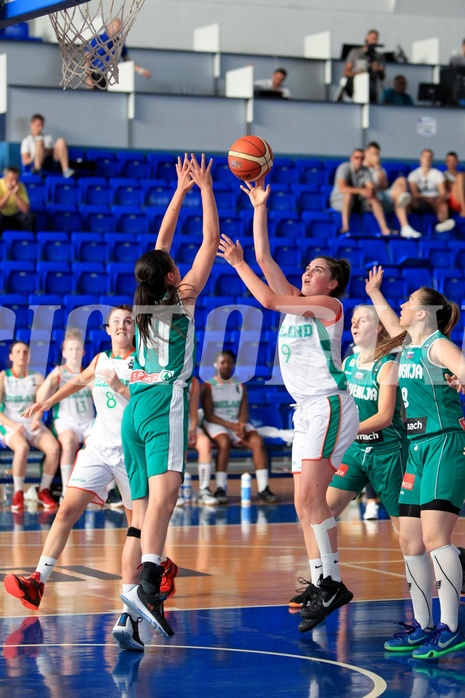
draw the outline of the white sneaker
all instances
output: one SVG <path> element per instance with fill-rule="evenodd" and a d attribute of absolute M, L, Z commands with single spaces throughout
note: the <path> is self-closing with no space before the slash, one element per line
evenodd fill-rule
<path fill-rule="evenodd" d="M 441 233 L 447 232 L 451 230 L 455 227 L 456 223 L 454 219 L 449 218 L 444 221 L 440 223 L 437 224 L 434 228 L 436 232 Z"/>
<path fill-rule="evenodd" d="M 397 206 L 401 208 L 405 208 L 409 205 L 410 205 L 412 198 L 410 193 L 408 192 L 403 192 L 399 197 L 397 202 Z"/>
<path fill-rule="evenodd" d="M 185 503 L 185 501 L 183 497 L 178 497 L 177 501 L 176 502 L 175 507 L 183 507 Z"/>
<path fill-rule="evenodd" d="M 377 503 L 375 502 L 369 502 L 366 506 L 365 511 L 363 517 L 364 520 L 377 520 L 378 518 L 378 511 L 379 507 Z"/>
<path fill-rule="evenodd" d="M 26 491 L 24 494 L 24 499 L 31 502 L 38 502 L 38 486 L 36 485 L 31 485 Z"/>
<path fill-rule="evenodd" d="M 139 635 L 138 624 L 143 621 L 139 616 L 135 622 L 129 613 L 123 612 L 120 616 L 112 631 L 112 634 L 118 645 L 121 649 L 136 651 L 144 651 L 144 644 Z"/>
<path fill-rule="evenodd" d="M 410 225 L 405 225 L 407 226 L 402 226 L 401 229 L 400 233 L 401 237 L 409 239 L 414 239 L 419 238 L 423 235 L 421 233 L 413 229 Z"/>
<path fill-rule="evenodd" d="M 198 504 L 209 505 L 218 505 L 219 503 L 216 497 L 215 498 L 209 488 L 204 488 L 199 490 L 198 495 Z"/>

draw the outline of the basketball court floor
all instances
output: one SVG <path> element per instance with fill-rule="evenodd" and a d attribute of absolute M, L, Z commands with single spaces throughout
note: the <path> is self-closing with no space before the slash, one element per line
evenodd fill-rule
<path fill-rule="evenodd" d="M 354 593 L 354 600 L 308 634 L 298 633 L 299 613 L 291 612 L 286 604 L 298 585 L 298 576 L 308 577 L 301 530 L 292 503 L 292 480 L 286 477 L 270 482 L 280 497 L 280 504 L 239 506 L 239 480 L 230 480 L 231 504 L 220 507 L 191 506 L 176 510 L 169 531 L 166 553 L 180 565 L 176 594 L 164 608 L 176 635 L 169 639 L 159 637 L 144 622 L 140 627 L 146 653 L 119 651 L 110 633 L 120 611 L 120 556 L 125 534 L 124 515 L 118 510 L 87 510 L 74 528 L 70 541 L 47 585 L 39 612 L 30 612 L 0 588 L 0 698 L 6 697 L 141 696 L 263 697 L 290 696 L 301 698 L 384 696 L 465 696 L 465 650 L 433 662 L 414 661 L 410 656 L 392 656 L 383 650 L 383 641 L 399 629 L 396 622 L 412 620 L 397 537 L 389 520 L 362 522 L 363 505 L 353 503 L 340 524 L 340 554 L 344 581 Z M 1 574 L 32 572 L 54 515 L 34 510 L 14 515 L 5 504 L 0 511 Z M 463 545 L 465 538 L 465 518 L 460 518 L 453 541 Z M 465 628 L 465 607 L 460 608 L 461 624 Z"/>

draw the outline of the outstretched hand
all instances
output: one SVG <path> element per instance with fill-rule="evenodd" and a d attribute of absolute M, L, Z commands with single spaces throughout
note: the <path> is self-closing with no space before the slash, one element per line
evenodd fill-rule
<path fill-rule="evenodd" d="M 265 189 L 265 176 L 258 178 L 255 182 L 245 182 L 246 186 L 242 185 L 240 186 L 241 190 L 247 194 L 253 206 L 257 207 L 266 203 L 270 193 L 270 185 L 268 184 Z"/>
<path fill-rule="evenodd" d="M 189 158 L 186 152 L 184 155 L 184 160 L 181 160 L 181 157 L 178 156 L 176 166 L 176 170 L 178 181 L 177 185 L 178 189 L 182 190 L 186 192 L 190 191 L 193 187 L 195 183 L 191 175 Z"/>
<path fill-rule="evenodd" d="M 217 256 L 224 258 L 230 265 L 234 267 L 244 260 L 243 250 L 239 239 L 235 244 L 230 238 L 222 233 Z"/>
<path fill-rule="evenodd" d="M 191 154 L 191 158 L 189 165 L 190 174 L 193 181 L 198 185 L 200 189 L 211 189 L 213 185 L 211 174 L 211 170 L 213 162 L 214 161 L 210 158 L 207 166 L 206 161 L 205 154 L 202 153 L 200 165 L 194 154 Z"/>
<path fill-rule="evenodd" d="M 368 296 L 375 291 L 380 289 L 382 282 L 384 271 L 381 266 L 374 266 L 368 273 L 368 278 L 365 283 L 366 283 L 365 289 Z"/>
<path fill-rule="evenodd" d="M 445 378 L 450 388 L 451 388 L 460 394 L 465 394 L 465 384 L 455 375 L 445 374 Z"/>

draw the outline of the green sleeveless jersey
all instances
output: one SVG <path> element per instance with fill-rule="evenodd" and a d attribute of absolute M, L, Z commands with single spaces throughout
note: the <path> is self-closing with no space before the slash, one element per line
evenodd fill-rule
<path fill-rule="evenodd" d="M 367 420 L 378 412 L 378 402 L 380 385 L 378 381 L 378 376 L 382 367 L 387 363 L 396 361 L 395 357 L 390 354 L 374 362 L 369 369 L 359 367 L 359 355 L 355 354 L 345 360 L 344 369 L 348 384 L 348 390 L 355 402 L 359 413 L 360 422 Z M 384 429 L 366 434 L 357 435 L 355 443 L 361 447 L 398 443 L 405 438 L 405 428 L 402 418 L 402 398 L 399 386 L 396 393 L 396 402 L 393 417 L 392 424 Z"/>
<path fill-rule="evenodd" d="M 450 372 L 447 368 L 433 363 L 429 357 L 430 347 L 439 339 L 451 340 L 437 330 L 427 338 L 421 346 L 409 345 L 402 348 L 399 370 L 399 382 L 401 389 L 407 417 L 407 434 L 409 438 L 415 438 L 447 431 L 459 431 L 465 428 L 464 418 L 459 396 L 456 391 L 450 388 L 445 378 L 445 374 Z"/>
<path fill-rule="evenodd" d="M 190 383 L 195 363 L 195 353 L 196 347 L 194 325 L 193 320 L 183 308 L 182 304 L 175 306 L 159 306 L 169 311 L 165 314 L 162 309 L 160 320 L 155 311 L 152 320 L 150 338 L 147 344 L 142 341 L 136 325 L 136 354 L 130 382 L 130 393 L 135 395 L 151 387 L 171 384 L 184 388 Z"/>

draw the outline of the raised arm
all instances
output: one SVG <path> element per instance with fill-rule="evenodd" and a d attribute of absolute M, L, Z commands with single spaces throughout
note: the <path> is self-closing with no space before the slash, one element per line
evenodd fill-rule
<path fill-rule="evenodd" d="M 393 310 L 383 295 L 380 289 L 384 271 L 381 266 L 375 267 L 368 272 L 368 278 L 366 281 L 366 294 L 370 297 L 381 322 L 390 336 L 394 337 L 398 335 L 402 332 L 398 316 Z"/>
<path fill-rule="evenodd" d="M 201 191 L 203 214 L 203 240 L 193 262 L 192 267 L 181 282 L 180 287 L 181 295 L 184 289 L 185 296 L 196 298 L 203 289 L 208 279 L 217 252 L 220 239 L 219 234 L 219 220 L 216 202 L 213 191 L 213 183 L 211 175 L 212 159 L 207 166 L 204 153 L 199 164 L 194 154 L 191 154 L 190 171 L 192 179 Z"/>
<path fill-rule="evenodd" d="M 194 181 L 190 174 L 190 169 L 188 157 L 186 152 L 183 162 L 179 156 L 176 165 L 176 170 L 178 181 L 176 189 L 166 211 L 160 227 L 155 246 L 155 250 L 162 250 L 170 252 L 171 247 L 182 204 L 186 195 L 194 187 Z"/>
<path fill-rule="evenodd" d="M 279 266 L 272 257 L 270 248 L 267 223 L 267 202 L 270 192 L 270 185 L 265 186 L 265 176 L 252 183 L 246 182 L 246 186 L 241 185 L 241 190 L 247 194 L 254 208 L 253 229 L 254 244 L 256 259 L 271 289 L 278 293 L 282 293 L 288 295 L 299 295 L 299 290 L 287 281 L 285 276 Z"/>

